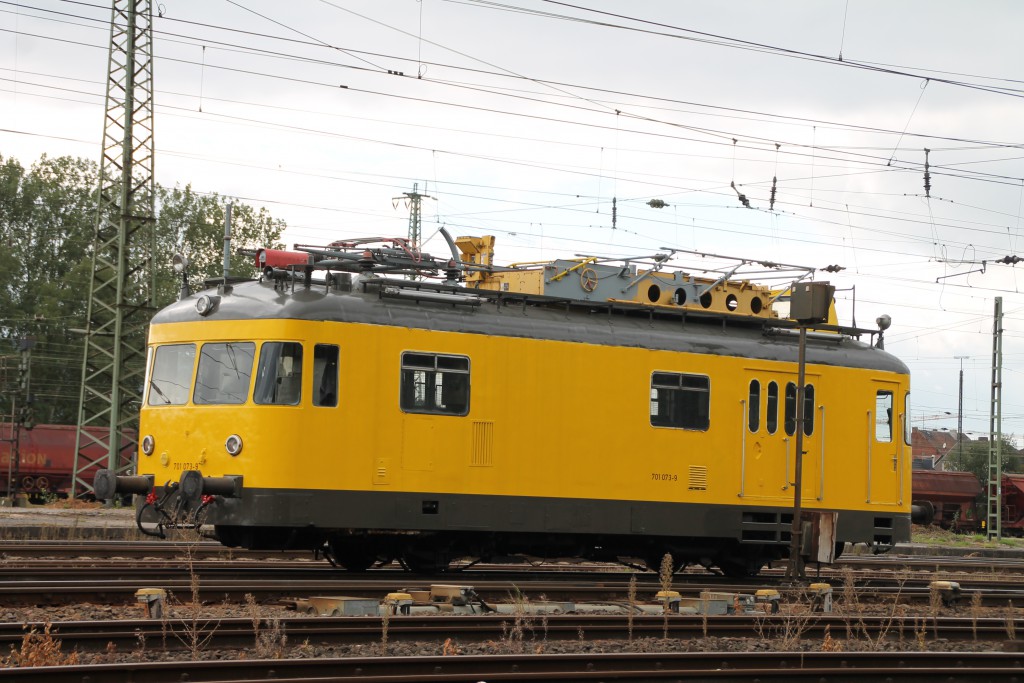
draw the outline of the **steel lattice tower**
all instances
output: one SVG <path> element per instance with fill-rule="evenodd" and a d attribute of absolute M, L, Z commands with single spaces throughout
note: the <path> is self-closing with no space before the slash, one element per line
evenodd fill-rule
<path fill-rule="evenodd" d="M 155 287 L 152 261 L 155 239 L 154 131 L 152 9 L 150 0 L 113 0 L 103 136 L 92 260 L 92 276 L 85 334 L 73 487 L 75 496 L 93 490 L 87 476 L 104 467 L 122 473 L 133 469 L 136 436 L 125 428 L 136 427 L 145 369 L 145 328 L 151 313 Z"/>

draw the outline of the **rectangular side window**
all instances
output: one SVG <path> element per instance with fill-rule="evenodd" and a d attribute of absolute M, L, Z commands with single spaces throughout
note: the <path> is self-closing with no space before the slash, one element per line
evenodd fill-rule
<path fill-rule="evenodd" d="M 402 356 L 401 372 L 400 405 L 403 411 L 413 413 L 464 415 L 469 413 L 470 381 L 469 357 L 411 352 L 404 352 Z"/>
<path fill-rule="evenodd" d="M 876 441 L 881 442 L 892 442 L 893 438 L 893 392 L 889 391 L 878 391 L 876 394 L 876 412 L 875 416 L 876 432 Z"/>
<path fill-rule="evenodd" d="M 226 343 L 208 343 L 201 346 L 195 389 L 193 393 L 193 402 L 197 404 L 244 404 L 248 396 L 256 345 L 252 342 L 228 342 Z"/>
<path fill-rule="evenodd" d="M 339 347 L 334 345 L 317 344 L 314 349 L 313 382 L 313 402 L 314 406 L 331 407 L 338 406 L 338 369 Z"/>
<path fill-rule="evenodd" d="M 650 421 L 652 426 L 677 428 L 706 431 L 709 426 L 710 402 L 710 382 L 707 376 L 659 372 L 654 372 L 652 376 L 650 400 Z"/>
<path fill-rule="evenodd" d="M 149 385 L 148 405 L 184 405 L 187 401 L 190 393 L 196 348 L 194 344 L 179 344 L 158 346 L 154 357 Z"/>
<path fill-rule="evenodd" d="M 261 348 L 255 389 L 253 397 L 256 404 L 296 405 L 300 402 L 302 373 L 302 344 L 293 342 L 264 342 Z"/>

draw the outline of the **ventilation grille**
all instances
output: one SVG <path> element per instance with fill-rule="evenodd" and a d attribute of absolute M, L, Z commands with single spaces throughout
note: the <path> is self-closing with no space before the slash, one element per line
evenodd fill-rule
<path fill-rule="evenodd" d="M 703 491 L 707 490 L 707 468 L 704 466 L 690 466 L 689 471 L 689 490 L 696 491 Z"/>
<path fill-rule="evenodd" d="M 493 465 L 493 422 L 475 421 L 472 425 L 472 437 L 471 466 L 489 467 Z"/>

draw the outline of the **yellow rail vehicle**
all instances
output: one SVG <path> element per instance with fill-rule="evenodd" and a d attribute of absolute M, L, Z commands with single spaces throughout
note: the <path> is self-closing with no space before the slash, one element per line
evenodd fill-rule
<path fill-rule="evenodd" d="M 438 569 L 455 557 L 495 558 L 516 555 L 604 559 L 641 558 L 655 569 L 666 551 L 679 563 L 699 562 L 733 575 L 751 574 L 789 551 L 797 436 L 797 336 L 786 322 L 766 313 L 695 310 L 672 304 L 598 301 L 391 279 L 370 273 L 315 282 L 309 276 L 268 267 L 264 279 L 185 298 L 160 312 L 151 323 L 147 395 L 141 417 L 138 477 L 100 476 L 96 491 L 153 491 L 139 503 L 140 522 L 211 524 L 223 544 L 242 547 L 324 549 L 336 563 L 360 571 L 379 559 L 398 558 L 414 570 Z M 896 357 L 841 330 L 808 336 L 804 403 L 802 505 L 808 511 L 838 513 L 834 541 L 890 544 L 910 539 L 910 459 L 907 423 L 908 370 Z"/>

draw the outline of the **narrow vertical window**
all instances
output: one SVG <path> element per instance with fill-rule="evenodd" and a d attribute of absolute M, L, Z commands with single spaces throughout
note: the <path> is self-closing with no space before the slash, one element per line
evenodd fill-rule
<path fill-rule="evenodd" d="M 778 426 L 778 411 L 779 397 L 778 384 L 774 381 L 769 383 L 767 390 L 766 413 L 766 427 L 769 434 L 776 433 Z"/>
<path fill-rule="evenodd" d="M 749 431 L 753 433 L 758 431 L 760 427 L 760 399 L 761 389 L 760 382 L 756 379 L 750 381 L 749 392 L 748 421 Z"/>
<path fill-rule="evenodd" d="M 876 412 L 875 416 L 876 430 L 876 440 L 880 442 L 891 442 L 893 439 L 893 393 L 890 391 L 878 391 L 876 394 Z"/>
<path fill-rule="evenodd" d="M 805 385 L 804 404 L 804 435 L 809 436 L 813 435 L 815 414 L 814 409 L 814 396 L 815 392 L 812 384 Z"/>
<path fill-rule="evenodd" d="M 338 369 L 339 347 L 335 345 L 317 344 L 314 348 L 313 383 L 313 402 L 314 406 L 333 407 L 338 405 Z"/>
<path fill-rule="evenodd" d="M 793 436 L 796 431 L 796 415 L 797 397 L 796 399 L 797 389 L 795 383 L 790 382 L 786 384 L 784 402 L 784 430 L 787 436 Z"/>

